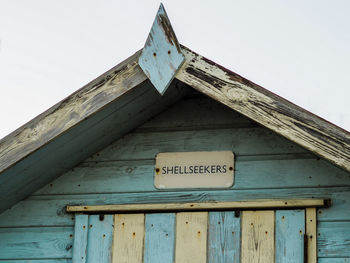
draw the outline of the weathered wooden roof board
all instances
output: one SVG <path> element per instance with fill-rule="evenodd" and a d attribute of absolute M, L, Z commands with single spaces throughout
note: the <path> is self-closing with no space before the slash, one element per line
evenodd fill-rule
<path fill-rule="evenodd" d="M 162 23 L 158 21 L 169 21 L 161 5 L 158 15 L 166 16 L 166 20 L 156 19 L 158 34 L 152 29 L 154 35 L 161 34 L 163 42 L 152 41 L 151 37 L 142 52 L 138 52 L 40 115 L 1 140 L 0 147 L 0 212 L 10 207 L 91 155 L 159 113 L 183 97 L 191 87 L 294 142 L 343 169 L 350 172 L 350 133 L 322 119 L 265 89 L 220 66 L 185 47 L 179 45 L 169 23 Z M 172 41 L 165 39 L 165 32 L 170 32 Z M 153 87 L 154 85 L 161 94 L 170 86 L 163 97 Z M 157 61 L 157 63 L 148 64 L 144 61 Z M 156 52 L 156 60 L 152 54 Z M 164 31 L 165 27 L 171 31 Z"/>
<path fill-rule="evenodd" d="M 336 126 L 277 95 L 265 89 L 229 70 L 199 55 L 187 48 L 183 47 L 183 52 L 186 58 L 186 61 L 176 77 L 183 82 L 214 99 L 226 105 L 253 120 L 324 158 L 345 169 L 350 171 L 350 133 Z"/>
<path fill-rule="evenodd" d="M 163 95 L 176 73 L 184 61 L 184 57 L 181 51 L 181 49 L 164 8 L 162 4 L 161 4 L 146 42 L 141 55 L 139 58 L 139 64 L 142 69 L 155 87 Z"/>

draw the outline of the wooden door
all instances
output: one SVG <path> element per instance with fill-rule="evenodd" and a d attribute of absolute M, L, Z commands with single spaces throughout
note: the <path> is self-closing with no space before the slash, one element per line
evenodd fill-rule
<path fill-rule="evenodd" d="M 76 221 L 76 225 L 73 262 L 154 263 L 229 263 L 255 263 L 304 263 L 305 209 L 298 210 L 266 210 L 237 212 L 233 211 L 211 212 L 145 213 L 105 215 L 78 215 Z"/>

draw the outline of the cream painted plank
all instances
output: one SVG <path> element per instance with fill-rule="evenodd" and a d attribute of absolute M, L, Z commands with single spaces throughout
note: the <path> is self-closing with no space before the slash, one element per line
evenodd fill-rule
<path fill-rule="evenodd" d="M 112 262 L 114 263 L 142 263 L 143 257 L 144 235 L 144 214 L 116 214 L 114 222 L 114 235 L 113 239 Z"/>
<path fill-rule="evenodd" d="M 176 219 L 176 244 L 175 259 L 175 263 L 206 263 L 207 250 L 207 234 L 208 212 L 183 212 L 177 214 Z"/>
<path fill-rule="evenodd" d="M 326 205 L 326 201 L 322 199 L 285 199 L 281 200 L 267 200 L 245 201 L 223 202 L 207 202 L 189 203 L 147 204 L 138 204 L 116 205 L 107 205 L 85 206 L 67 206 L 67 212 L 119 212 L 142 211 L 142 212 L 149 211 L 188 211 L 212 209 L 232 209 L 230 210 L 239 209 L 254 209 L 277 208 L 294 208 L 317 207 L 322 207 Z"/>
<path fill-rule="evenodd" d="M 274 247 L 275 249 L 274 240 L 274 223 L 275 215 L 274 211 L 242 211 L 242 230 L 241 253 L 241 263 L 273 263 L 275 258 Z"/>
<path fill-rule="evenodd" d="M 317 227 L 316 220 L 317 220 L 316 215 L 316 208 L 307 208 L 306 211 L 306 233 L 308 237 L 308 245 L 307 258 L 308 256 L 307 262 L 310 263 L 317 263 L 317 236 L 316 225 Z"/>

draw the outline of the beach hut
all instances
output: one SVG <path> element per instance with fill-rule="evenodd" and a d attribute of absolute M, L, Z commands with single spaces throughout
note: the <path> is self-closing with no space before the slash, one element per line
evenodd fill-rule
<path fill-rule="evenodd" d="M 161 4 L 144 48 L 4 138 L 0 142 L 0 262 L 62 263 L 66 262 L 161 263 L 278 262 L 340 263 L 350 262 L 350 133 L 303 109 L 179 44 L 164 9 Z"/>

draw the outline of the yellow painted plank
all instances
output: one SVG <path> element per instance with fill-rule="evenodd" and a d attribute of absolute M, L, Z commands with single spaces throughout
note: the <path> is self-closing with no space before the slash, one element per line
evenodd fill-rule
<path fill-rule="evenodd" d="M 317 244 L 316 223 L 316 208 L 307 208 L 306 211 L 306 232 L 308 239 L 308 245 L 307 258 L 308 256 L 307 262 L 310 263 L 317 263 Z"/>
<path fill-rule="evenodd" d="M 86 206 L 67 206 L 67 212 L 121 212 L 140 211 L 144 212 L 149 211 L 189 211 L 217 209 L 258 209 L 275 208 L 273 209 L 282 208 L 294 208 L 317 207 L 322 207 L 326 205 L 326 200 L 320 199 L 282 199 L 277 200 L 264 200 L 244 201 L 222 202 L 212 202 L 190 203 L 174 203 L 160 204 L 162 203 L 154 204 L 138 204 L 116 205 L 108 205 Z"/>
<path fill-rule="evenodd" d="M 114 227 L 113 246 L 112 255 L 112 263 L 142 263 L 143 254 L 144 234 L 144 214 L 115 214 Z"/>
<path fill-rule="evenodd" d="M 207 250 L 207 234 L 208 212 L 185 212 L 181 213 L 178 213 L 176 217 L 176 244 L 175 259 L 175 263 L 206 263 Z"/>
<path fill-rule="evenodd" d="M 241 263 L 273 263 L 275 258 L 274 247 L 274 222 L 275 216 L 274 211 L 243 211 L 242 216 L 242 230 L 241 253 Z"/>

